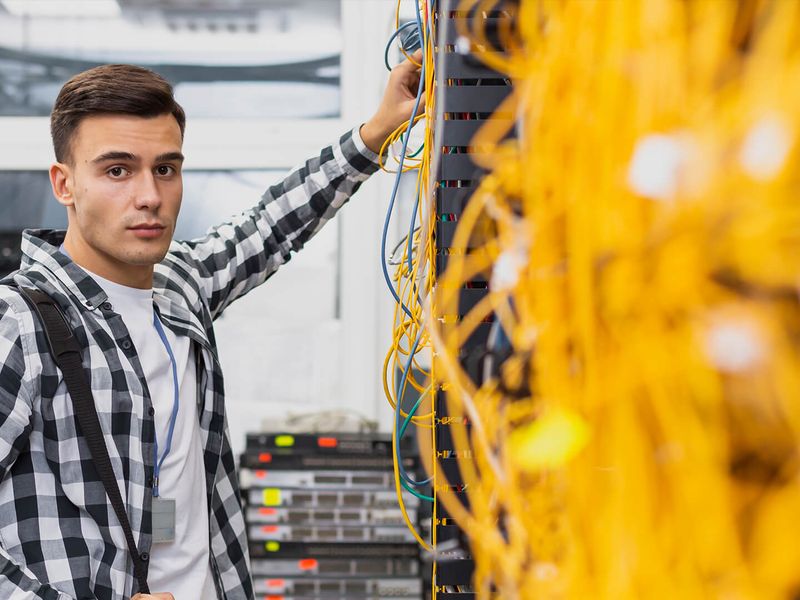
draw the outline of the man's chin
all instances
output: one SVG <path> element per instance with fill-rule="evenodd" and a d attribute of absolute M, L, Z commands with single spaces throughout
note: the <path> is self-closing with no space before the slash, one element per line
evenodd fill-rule
<path fill-rule="evenodd" d="M 141 251 L 133 252 L 122 258 L 122 262 L 134 266 L 152 266 L 161 262 L 167 254 L 169 246 L 157 249 L 151 248 Z"/>

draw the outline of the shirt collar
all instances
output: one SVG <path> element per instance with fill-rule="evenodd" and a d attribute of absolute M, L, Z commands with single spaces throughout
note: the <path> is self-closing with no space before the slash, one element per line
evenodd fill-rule
<path fill-rule="evenodd" d="M 109 298 L 101 286 L 90 275 L 59 249 L 65 238 L 66 230 L 28 229 L 23 232 L 22 246 L 22 267 L 26 268 L 38 266 L 51 272 L 74 297 L 85 310 L 94 311 Z M 154 302 L 159 311 L 166 319 L 166 323 L 177 333 L 189 336 L 214 352 L 206 337 L 205 331 L 197 315 L 183 307 L 181 302 L 164 294 L 163 286 L 159 286 L 160 277 L 157 272 L 154 281 Z"/>
<path fill-rule="evenodd" d="M 66 230 L 34 229 L 24 230 L 21 247 L 22 253 L 22 267 L 27 268 L 39 265 L 51 272 L 85 309 L 94 310 L 107 300 L 107 295 L 91 276 L 66 255 L 58 250 L 66 235 Z"/>

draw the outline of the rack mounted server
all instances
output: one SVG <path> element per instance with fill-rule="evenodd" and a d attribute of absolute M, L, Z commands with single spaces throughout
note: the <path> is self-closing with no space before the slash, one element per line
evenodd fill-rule
<path fill-rule="evenodd" d="M 246 504 L 245 513 L 255 590 L 261 596 L 300 600 L 324 599 L 377 600 L 385 598 L 422 600 L 423 583 L 419 548 L 404 521 L 394 487 L 391 436 L 379 434 L 249 434 L 245 451 L 240 458 L 240 480 Z M 418 519 L 419 499 L 408 495 L 405 499 L 410 519 Z M 417 469 L 416 458 L 406 458 L 406 468 Z M 405 444 L 405 457 L 411 456 L 411 449 Z"/>

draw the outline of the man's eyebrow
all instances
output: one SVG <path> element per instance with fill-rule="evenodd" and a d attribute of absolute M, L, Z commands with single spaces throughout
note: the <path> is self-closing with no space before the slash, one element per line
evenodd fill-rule
<path fill-rule="evenodd" d="M 92 163 L 98 163 L 105 162 L 111 160 L 117 160 L 136 161 L 137 157 L 133 154 L 128 152 L 120 151 L 111 151 L 102 154 L 92 160 Z"/>
<path fill-rule="evenodd" d="M 137 161 L 139 159 L 134 154 L 122 151 L 110 151 L 100 155 L 91 161 L 95 164 L 113 160 L 121 160 L 133 162 Z M 185 157 L 182 153 L 176 151 L 160 154 L 155 158 L 155 162 L 165 162 L 172 161 L 183 162 Z"/>
<path fill-rule="evenodd" d="M 154 162 L 165 162 L 172 161 L 183 162 L 185 157 L 182 153 L 178 152 L 169 152 L 157 156 Z"/>

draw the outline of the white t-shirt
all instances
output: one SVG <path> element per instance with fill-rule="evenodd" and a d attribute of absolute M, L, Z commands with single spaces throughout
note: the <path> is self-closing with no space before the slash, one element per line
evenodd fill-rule
<path fill-rule="evenodd" d="M 162 465 L 159 478 L 159 496 L 174 499 L 176 508 L 176 538 L 174 542 L 153 544 L 150 553 L 148 584 L 153 593 L 171 592 L 177 600 L 218 600 L 209 561 L 209 522 L 202 445 L 197 409 L 197 372 L 190 339 L 185 336 L 177 336 L 164 325 L 164 330 L 176 361 L 179 386 L 179 405 L 170 452 Z M 155 426 L 160 460 L 166 445 L 174 401 L 174 388 L 172 366 L 166 349 L 154 324 L 153 291 L 127 287 L 90 273 L 107 295 L 114 311 L 119 314 L 128 329 L 142 366 L 155 412 Z"/>

